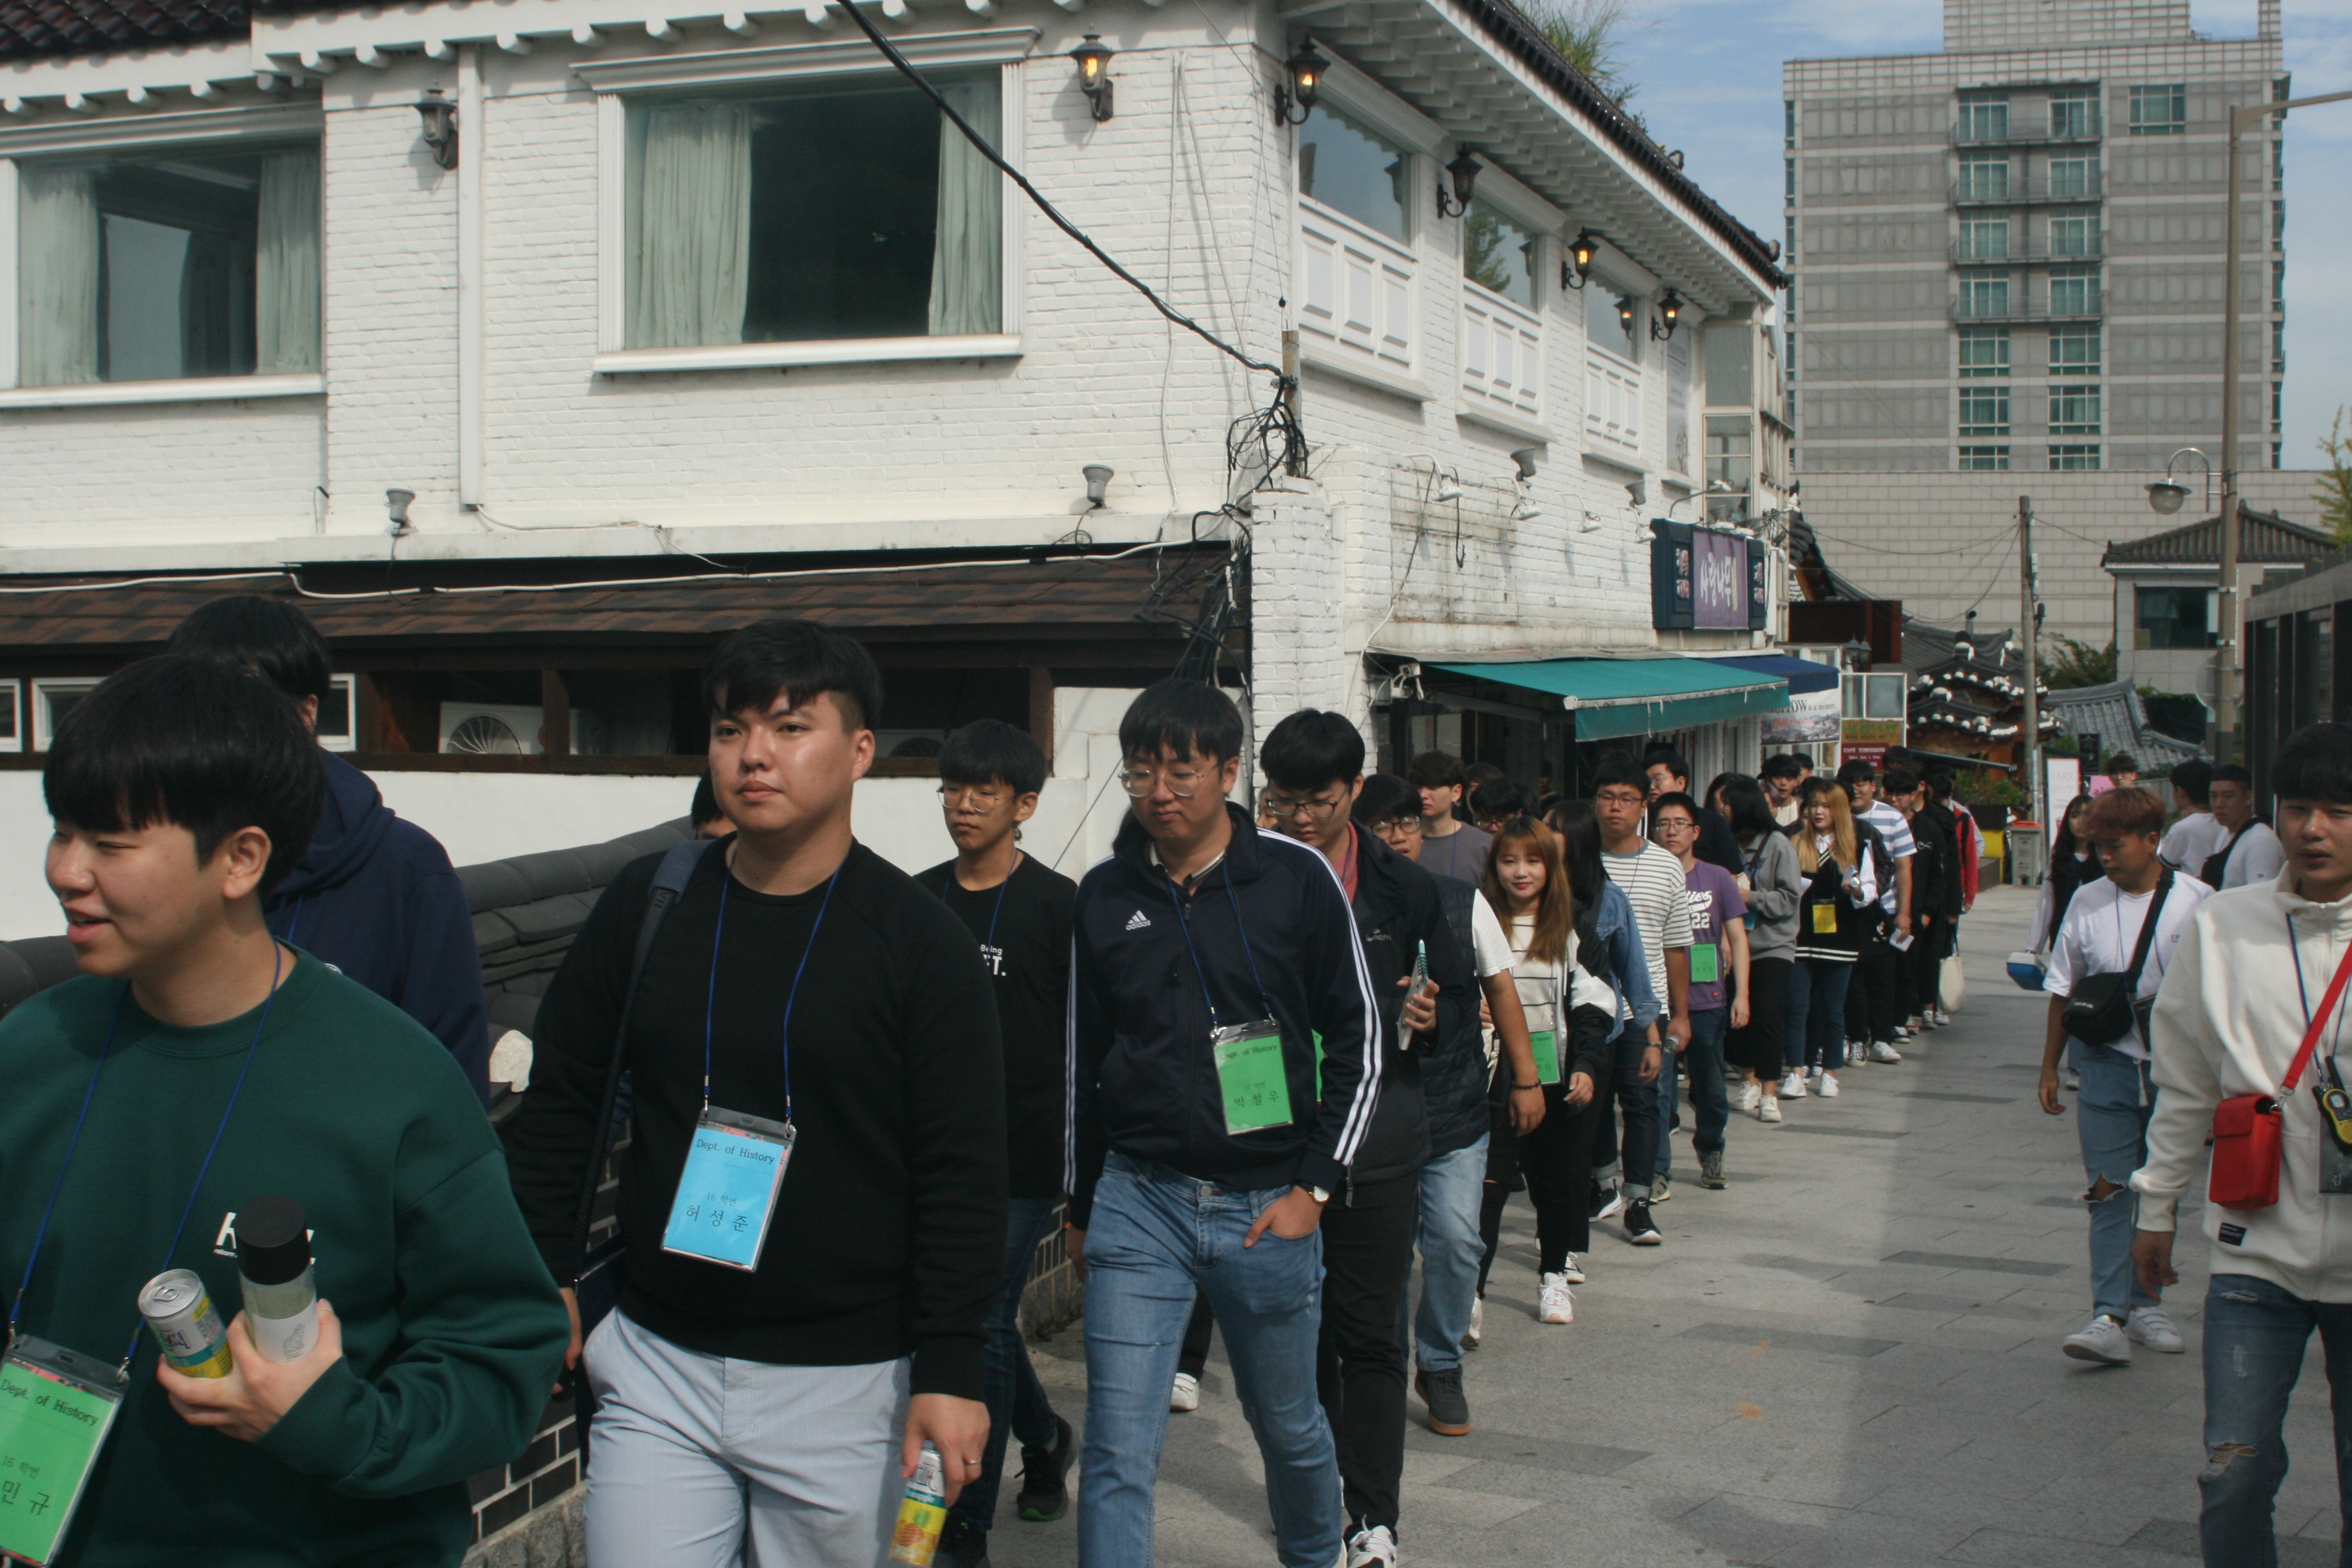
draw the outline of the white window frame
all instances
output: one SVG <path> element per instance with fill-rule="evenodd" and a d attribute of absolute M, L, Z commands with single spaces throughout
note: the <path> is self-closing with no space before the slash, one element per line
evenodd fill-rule
<path fill-rule="evenodd" d="M 1536 245 L 1532 268 L 1535 300 L 1531 310 L 1463 276 L 1461 281 L 1460 416 L 1518 436 L 1548 442 L 1553 437 L 1544 420 L 1549 398 L 1548 384 L 1551 374 L 1549 318 L 1559 289 L 1548 286 L 1549 271 L 1558 266 L 1559 237 L 1567 215 L 1490 162 L 1481 170 L 1475 196 L 1531 234 Z M 1533 375 L 1522 373 L 1509 394 L 1496 393 L 1482 375 L 1473 380 L 1469 345 L 1475 318 L 1517 330 L 1515 357 L 1523 367 L 1532 359 Z"/>
<path fill-rule="evenodd" d="M 1319 96 L 1402 148 L 1407 159 L 1404 238 L 1393 238 L 1296 189 L 1297 132 L 1290 132 L 1294 190 L 1292 296 L 1304 363 L 1417 402 L 1426 402 L 1431 394 L 1421 377 L 1427 323 L 1423 293 L 1426 263 L 1421 242 L 1430 220 L 1423 210 L 1431 196 L 1429 161 L 1447 142 L 1443 128 L 1343 61 L 1328 65 Z M 1354 253 L 1371 278 L 1375 297 L 1388 296 L 1387 326 L 1365 321 L 1358 331 L 1332 312 L 1318 312 L 1308 302 L 1316 245 Z M 1400 316 L 1406 331 L 1401 339 L 1392 329 Z"/>
<path fill-rule="evenodd" d="M 1003 331 L 995 333 L 824 340 L 630 349 L 626 341 L 626 116 L 631 96 L 686 89 L 788 83 L 813 78 L 874 75 L 888 68 L 862 39 L 580 63 L 573 70 L 596 94 L 598 115 L 598 350 L 591 367 L 598 375 L 877 362 L 1011 358 L 1023 353 L 1024 197 L 1009 178 L 1002 180 Z M 1025 136 L 1022 68 L 1040 35 L 1033 26 L 916 36 L 894 40 L 900 52 L 920 68 L 999 66 L 1003 74 L 998 151 L 1017 168 L 1024 156 Z"/>
<path fill-rule="evenodd" d="M 359 714 L 357 709 L 356 678 L 349 673 L 331 676 L 331 688 L 342 700 L 349 721 L 347 733 L 341 736 L 320 735 L 316 737 L 320 747 L 329 752 L 350 753 L 358 751 Z"/>
<path fill-rule="evenodd" d="M 15 127 L 0 124 L 0 409 L 222 401 L 322 395 L 327 388 L 324 374 L 201 377 L 27 388 L 18 385 L 18 160 L 25 157 L 104 152 L 130 153 L 185 144 L 315 136 L 323 142 L 324 112 L 317 102 L 257 106 Z M 321 277 L 327 276 L 329 235 L 321 229 Z"/>
<path fill-rule="evenodd" d="M 22 681 L 15 677 L 0 680 L 0 697 L 4 697 L 7 711 L 13 718 L 12 733 L 0 737 L 0 752 L 20 752 L 25 750 L 26 716 L 22 699 Z"/>
<path fill-rule="evenodd" d="M 49 700 L 53 696 L 66 694 L 87 695 L 102 683 L 102 676 L 68 678 L 35 678 L 30 683 L 29 720 L 34 750 L 45 753 L 50 750 L 55 737 L 55 728 L 49 714 Z"/>
<path fill-rule="evenodd" d="M 1639 458 L 1645 449 L 1647 366 L 1642 358 L 1628 358 L 1591 335 L 1588 318 L 1580 316 L 1578 324 L 1586 348 L 1585 430 L 1588 453 L 1622 462 L 1629 457 Z M 1591 310 L 1591 290 L 1598 288 L 1612 301 L 1629 298 L 1637 302 L 1637 319 L 1633 338 L 1635 354 L 1639 356 L 1654 303 L 1648 286 L 1638 282 L 1621 283 L 1610 272 L 1595 268 L 1583 290 L 1574 295 L 1580 311 Z M 1622 421 L 1612 421 L 1603 416 L 1603 389 L 1613 378 L 1635 413 L 1630 438 L 1614 432 L 1626 428 Z"/>

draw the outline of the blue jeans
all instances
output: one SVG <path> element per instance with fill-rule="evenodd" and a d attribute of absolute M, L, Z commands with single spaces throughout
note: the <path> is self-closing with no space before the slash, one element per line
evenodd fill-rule
<path fill-rule="evenodd" d="M 1848 962 L 1799 959 L 1791 971 L 1789 1003 L 1790 1027 L 1784 1043 L 1790 1070 L 1801 1072 L 1811 1065 L 1834 1073 L 1844 1066 L 1844 1004 L 1854 965 Z"/>
<path fill-rule="evenodd" d="M 2206 1391 L 2205 1439 L 2209 1458 L 2198 1479 L 2202 1500 L 2200 1533 L 2205 1568 L 2274 1568 L 2278 1561 L 2273 1520 L 2274 1497 L 2289 1466 L 2283 1437 L 2284 1418 L 2315 1327 L 2320 1334 L 2326 1363 L 2337 1456 L 2339 1508 L 2346 1523 L 2339 1568 L 2352 1568 L 2352 1468 L 2343 1459 L 2352 1439 L 2352 1305 L 2322 1303 L 2296 1298 L 2279 1286 L 2252 1276 L 2216 1273 L 2210 1279 L 2205 1307 L 2202 1355 Z"/>
<path fill-rule="evenodd" d="M 2156 1097 L 2147 1065 L 2109 1047 L 2069 1039 L 2070 1059 L 2081 1078 L 2076 1122 L 2085 1174 L 2093 1187 L 2103 1176 L 2117 1189 L 2104 1201 L 2087 1201 L 2090 1221 L 2090 1262 L 2095 1311 L 2122 1320 L 2132 1307 L 2155 1305 L 2157 1299 L 2137 1284 L 2130 1256 L 2137 1213 L 2137 1195 L 2128 1189 L 2129 1175 L 2147 1161 L 2146 1134 Z"/>
<path fill-rule="evenodd" d="M 1052 1230 L 1058 1198 L 1011 1198 L 1002 1291 L 983 1327 L 986 1353 L 984 1396 L 990 1421 L 982 1475 L 963 1489 L 950 1513 L 985 1531 L 992 1524 L 1010 1436 L 1017 1436 L 1024 1446 L 1051 1450 L 1060 1436 L 1055 1411 L 1034 1370 L 1019 1324 L 1019 1306 L 1038 1246 Z"/>
<path fill-rule="evenodd" d="M 1460 1365 L 1477 1287 L 1482 1253 L 1481 1205 L 1491 1134 L 1483 1134 L 1473 1144 L 1426 1163 L 1421 1172 L 1418 1243 L 1422 1258 L 1423 1285 L 1416 1320 L 1400 1322 L 1400 1340 L 1415 1344 L 1419 1367 L 1424 1371 L 1444 1371 Z"/>
<path fill-rule="evenodd" d="M 1699 1153 L 1722 1151 L 1729 1111 L 1725 1078 L 1724 1045 L 1728 1027 L 1728 1006 L 1691 1013 L 1692 1040 L 1681 1057 L 1690 1078 L 1690 1098 L 1696 1119 L 1694 1144 Z M 1658 1083 L 1659 1131 L 1655 1174 L 1670 1175 L 1673 1124 L 1679 1099 L 1673 1062 L 1663 1068 Z"/>
<path fill-rule="evenodd" d="M 1334 1439 L 1318 1395 L 1317 1362 L 1323 1264 L 1320 1232 L 1288 1241 L 1268 1230 L 1248 1249 L 1242 1239 L 1260 1213 L 1291 1189 L 1236 1190 L 1193 1179 L 1165 1166 L 1113 1152 L 1097 1188 L 1086 1241 L 1087 1398 L 1080 1496 L 1079 1559 L 1083 1568 L 1150 1568 L 1153 1561 L 1154 1487 L 1169 1412 L 1169 1392 L 1196 1291 L 1206 1295 L 1223 1331 L 1237 1393 L 1260 1449 L 1280 1563 L 1286 1568 L 1329 1568 L 1341 1551 L 1344 1518 Z"/>

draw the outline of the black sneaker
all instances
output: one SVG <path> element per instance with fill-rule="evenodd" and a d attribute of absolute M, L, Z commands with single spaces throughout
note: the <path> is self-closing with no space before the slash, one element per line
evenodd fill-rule
<path fill-rule="evenodd" d="M 1427 1408 L 1427 1424 L 1432 1432 L 1446 1436 L 1464 1436 L 1470 1431 L 1470 1417 L 1463 1388 L 1462 1370 L 1458 1367 L 1441 1371 L 1422 1370 L 1416 1374 L 1415 1388 Z"/>
<path fill-rule="evenodd" d="M 1624 1229 L 1628 1240 L 1637 1246 L 1656 1246 L 1662 1243 L 1663 1236 L 1652 1221 L 1650 1205 L 1643 1201 L 1635 1201 L 1627 1205 L 1624 1211 Z"/>
<path fill-rule="evenodd" d="M 1070 1505 L 1066 1476 L 1075 1458 L 1074 1434 L 1068 1421 L 1056 1415 L 1057 1439 L 1051 1449 L 1022 1446 L 1022 1484 L 1016 1498 L 1016 1512 L 1021 1520 L 1035 1522 L 1055 1521 L 1065 1517 Z"/>
<path fill-rule="evenodd" d="M 1713 1151 L 1701 1153 L 1701 1183 L 1703 1189 L 1720 1190 L 1727 1186 L 1723 1170 L 1723 1155 L 1721 1151 Z"/>
<path fill-rule="evenodd" d="M 1590 1223 L 1599 1223 L 1615 1215 L 1625 1207 L 1625 1200 L 1622 1191 L 1614 1182 L 1605 1185 L 1596 1182 L 1593 1185 Z"/>
<path fill-rule="evenodd" d="M 933 1560 L 935 1568 L 988 1568 L 987 1531 L 966 1519 L 950 1519 Z"/>

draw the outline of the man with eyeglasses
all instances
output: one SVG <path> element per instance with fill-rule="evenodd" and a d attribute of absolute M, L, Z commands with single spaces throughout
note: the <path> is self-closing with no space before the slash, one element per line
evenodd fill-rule
<path fill-rule="evenodd" d="M 1330 1568 L 1342 1551 L 1345 1521 L 1332 1434 L 1316 1389 L 1323 1252 L 1318 1223 L 1360 1156 L 1381 1086 L 1381 1012 L 1400 1000 L 1375 994 L 1344 890 L 1319 853 L 1280 834 L 1261 833 L 1226 797 L 1237 779 L 1243 721 L 1231 699 L 1205 682 L 1171 678 L 1143 690 L 1120 721 L 1119 741 L 1131 810 L 1108 855 L 1081 879 L 1074 918 L 1069 1026 L 1068 1253 L 1087 1280 L 1087 1405 L 1081 1469 L 1080 1562 L 1084 1568 L 1148 1568 L 1152 1557 L 1156 1473 L 1180 1349 L 1196 1293 L 1206 1294 L 1224 1335 L 1239 1393 L 1260 1448 L 1280 1563 L 1286 1568 Z"/>
<path fill-rule="evenodd" d="M 1003 1047 L 1010 1202 L 1002 1286 L 986 1323 L 988 1433 L 982 1473 L 953 1503 L 938 1553 L 938 1568 L 983 1568 L 1010 1436 L 1020 1437 L 1023 1484 L 1014 1503 L 1020 1519 L 1038 1523 L 1062 1519 L 1069 1507 L 1066 1479 L 1074 1456 L 1072 1427 L 1055 1413 L 1031 1363 L 1019 1321 L 1020 1302 L 1037 1247 L 1051 1229 L 1061 1200 L 1066 1078 L 1065 1027 L 1074 883 L 1020 849 L 1020 828 L 1036 811 L 1047 773 L 1047 758 L 1033 736 L 1000 720 L 980 720 L 949 734 L 940 754 L 942 812 L 958 856 L 920 874 L 916 879 L 962 919 L 992 978 Z"/>

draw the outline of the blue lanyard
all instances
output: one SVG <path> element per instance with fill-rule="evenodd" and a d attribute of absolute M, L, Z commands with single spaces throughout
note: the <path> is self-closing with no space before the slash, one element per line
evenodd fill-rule
<path fill-rule="evenodd" d="M 1196 975 L 1202 986 L 1213 1029 L 1219 1027 L 1217 1011 L 1191 934 L 1184 902 L 1179 893 L 1174 877 L 1167 875 L 1163 866 L 1163 873 Z M 1230 879 L 1230 858 L 1221 864 L 1222 878 L 1253 975 L 1267 1016 L 1272 1017 L 1274 1010 L 1265 994 Z"/>
<path fill-rule="evenodd" d="M 784 1122 L 792 1121 L 792 1084 L 790 1060 L 790 1026 L 799 986 L 814 949 L 838 879 L 846 863 L 846 856 L 829 879 L 807 943 L 788 993 L 782 1027 L 782 1057 L 784 1083 Z M 722 883 L 707 994 L 702 1108 L 706 1114 L 709 1108 L 716 988 L 729 891 L 732 882 L 731 865 L 722 862 Z"/>
<path fill-rule="evenodd" d="M 131 987 L 127 981 L 118 996 L 98 1058 L 88 1083 L 62 1163 L 45 1207 L 8 1320 L 8 1342 L 12 1347 L 16 1340 L 17 1323 L 42 1247 L 86 1121 L 97 1083 L 111 1048 Z M 272 1012 L 282 973 L 283 953 L 273 940 L 273 975 L 269 993 L 228 1099 L 163 1258 L 163 1270 L 168 1270 L 186 1227 Z M 118 1383 L 127 1382 L 128 1370 L 139 1345 L 139 1325 L 135 1327 L 118 1370 Z"/>

